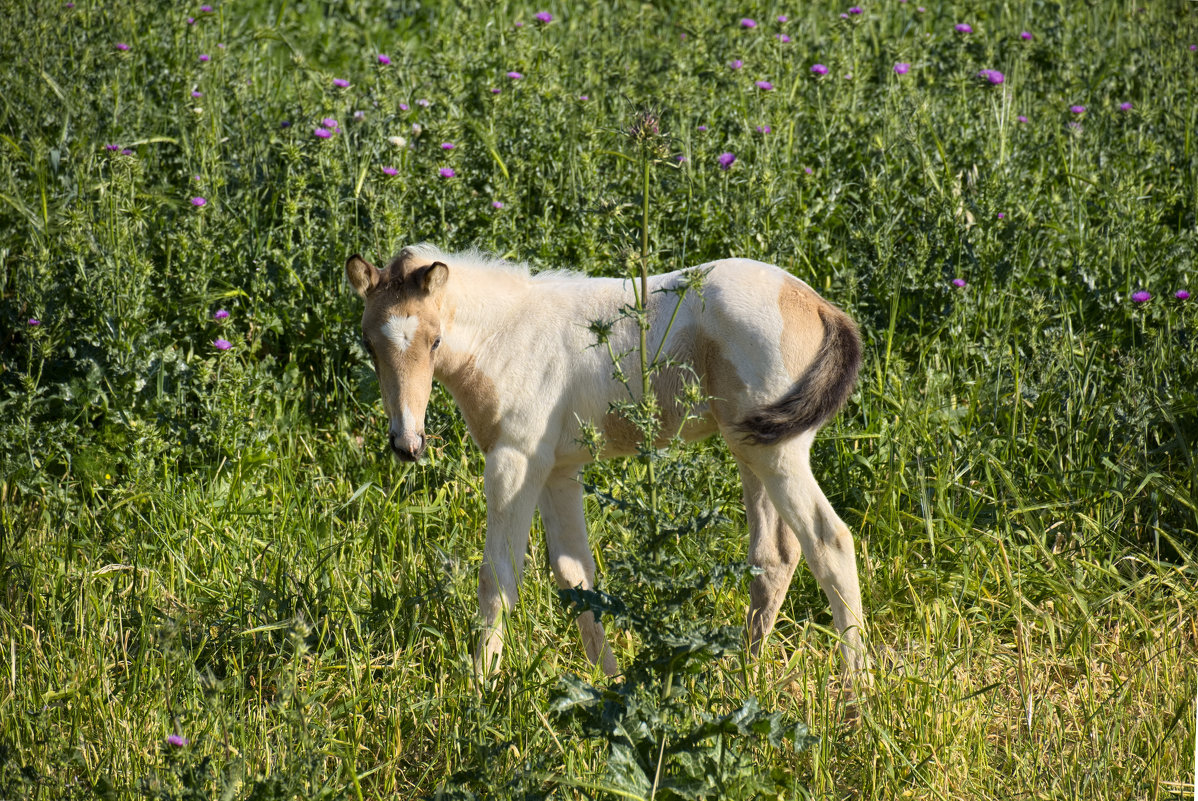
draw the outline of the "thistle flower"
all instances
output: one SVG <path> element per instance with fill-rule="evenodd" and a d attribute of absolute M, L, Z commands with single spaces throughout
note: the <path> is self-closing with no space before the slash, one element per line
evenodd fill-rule
<path fill-rule="evenodd" d="M 443 142 L 440 146 L 442 150 L 450 151 L 455 149 L 455 145 L 450 142 Z"/>
<path fill-rule="evenodd" d="M 380 65 L 386 66 L 392 64 L 391 60 L 386 54 L 380 54 L 377 56 L 377 60 Z"/>
<path fill-rule="evenodd" d="M 41 321 L 36 318 L 29 318 L 27 321 L 27 325 L 35 327 L 41 325 Z M 1177 296 L 1180 297 L 1181 293 Z"/>
<path fill-rule="evenodd" d="M 542 11 L 535 14 L 534 17 L 539 23 L 543 24 L 547 24 L 553 20 L 553 17 L 551 13 L 544 11 Z"/>
<path fill-rule="evenodd" d="M 506 73 L 506 77 L 512 80 L 520 80 L 524 77 L 522 73 L 515 71 L 510 71 Z"/>
<path fill-rule="evenodd" d="M 348 80 L 340 78 L 336 78 L 332 80 L 335 87 L 342 88 L 347 88 L 350 86 L 350 82 Z"/>
<path fill-rule="evenodd" d="M 863 8 L 856 6 L 848 8 L 848 13 L 851 15 L 859 15 L 863 14 Z"/>
<path fill-rule="evenodd" d="M 456 177 L 455 171 L 451 168 L 447 167 L 439 168 L 439 173 L 440 177 L 445 178 L 451 178 Z"/>
<path fill-rule="evenodd" d="M 225 351 L 229 350 L 232 346 L 231 342 L 222 338 L 218 338 L 212 343 L 218 350 Z M 174 745 L 185 745 L 188 743 L 182 738 L 178 738 L 184 742 L 172 743 Z"/>
<path fill-rule="evenodd" d="M 733 59 L 728 65 L 730 69 L 735 70 L 740 70 L 743 66 L 743 61 L 739 59 Z"/>
<path fill-rule="evenodd" d="M 173 747 L 183 747 L 189 745 L 190 741 L 186 738 L 176 734 L 171 734 L 166 738 L 166 742 Z M 226 349 L 231 346 L 223 340 L 217 340 L 217 347 L 221 347 L 219 343 L 224 342 L 225 347 L 220 349 Z"/>
<path fill-rule="evenodd" d="M 210 55 L 206 54 L 199 54 L 199 61 L 203 63 L 210 61 Z"/>
<path fill-rule="evenodd" d="M 227 310 L 223 309 L 218 309 L 213 316 L 214 320 L 223 320 L 228 318 L 230 314 Z"/>
<path fill-rule="evenodd" d="M 1190 293 L 1183 289 L 1176 291 L 1174 297 L 1179 300 L 1186 300 L 1190 298 Z M 30 320 L 31 324 L 34 324 L 34 321 Z"/>
<path fill-rule="evenodd" d="M 757 22 L 750 18 L 742 18 L 740 21 L 741 28 L 752 29 L 757 27 Z"/>
<path fill-rule="evenodd" d="M 754 82 L 757 88 L 763 91 L 772 91 L 774 88 L 770 82 L 762 80 Z"/>
<path fill-rule="evenodd" d="M 1033 39 L 1033 34 L 1028 31 L 1024 31 L 1020 33 L 1020 38 L 1025 41 L 1029 41 Z"/>
<path fill-rule="evenodd" d="M 431 105 L 431 101 L 425 98 L 421 98 L 416 100 L 417 105 L 423 108 L 427 108 Z"/>
<path fill-rule="evenodd" d="M 200 196 L 196 196 L 191 198 L 191 204 L 196 207 L 202 207 L 206 205 L 207 201 L 204 197 Z"/>
<path fill-rule="evenodd" d="M 894 73 L 900 75 L 904 75 L 908 73 L 910 69 L 910 64 L 905 62 L 899 62 L 894 65 L 893 69 Z"/>
<path fill-rule="evenodd" d="M 1017 115 L 1016 120 L 1020 123 L 1028 123 L 1028 119 L 1026 116 L 1022 115 Z"/>
<path fill-rule="evenodd" d="M 119 144 L 106 144 L 105 147 L 108 151 L 117 151 L 121 149 Z"/>
<path fill-rule="evenodd" d="M 130 149 L 124 149 L 121 151 L 121 155 L 127 156 L 131 156 L 134 155 L 134 151 Z"/>
<path fill-rule="evenodd" d="M 1003 212 L 998 212 L 997 215 L 997 219 L 1001 220 L 1006 218 L 1005 217 L 1005 213 Z"/>
<path fill-rule="evenodd" d="M 325 128 L 317 126 L 313 132 L 316 137 L 324 139 L 328 139 L 332 137 L 332 132 Z"/>
<path fill-rule="evenodd" d="M 775 38 L 782 43 L 789 43 L 792 41 L 788 35 L 780 33 L 781 34 L 776 34 Z"/>
<path fill-rule="evenodd" d="M 983 69 L 976 74 L 978 78 L 992 85 L 997 85 L 1002 84 L 1005 80 L 1005 76 L 1000 71 L 988 69 Z"/>
<path fill-rule="evenodd" d="M 504 203 L 498 200 L 494 200 L 491 204 L 492 207 L 496 209 L 500 209 L 504 208 Z"/>
<path fill-rule="evenodd" d="M 127 51 L 131 48 L 127 43 L 121 42 L 115 43 L 115 48 L 119 51 Z"/>
<path fill-rule="evenodd" d="M 813 65 L 810 69 L 812 73 L 818 76 L 823 76 L 827 74 L 829 70 L 827 66 L 818 63 Z"/>
<path fill-rule="evenodd" d="M 1086 107 L 1082 105 L 1073 105 L 1068 109 L 1074 114 L 1082 114 L 1086 111 Z"/>
<path fill-rule="evenodd" d="M 718 159 L 721 169 L 728 170 L 736 160 L 736 156 L 730 152 L 724 152 L 719 155 Z"/>
<path fill-rule="evenodd" d="M 398 104 L 399 109 L 403 111 L 408 111 L 410 108 L 408 104 L 402 102 Z"/>
<path fill-rule="evenodd" d="M 1124 102 L 1120 104 L 1119 109 L 1124 112 L 1131 111 L 1134 105 L 1130 102 Z"/>
<path fill-rule="evenodd" d="M 957 277 L 953 279 L 951 283 L 954 287 L 959 288 L 964 288 L 966 285 L 966 281 L 962 278 Z"/>
<path fill-rule="evenodd" d="M 321 125 L 327 128 L 332 129 L 338 129 L 338 122 L 333 118 L 323 118 L 321 121 Z"/>
<path fill-rule="evenodd" d="M 1131 294 L 1131 300 L 1136 303 L 1144 303 L 1151 299 L 1152 294 L 1145 290 L 1141 290 Z"/>
<path fill-rule="evenodd" d="M 200 10 L 203 13 L 212 13 L 213 11 L 212 6 L 205 4 L 206 5 L 201 5 Z"/>
<path fill-rule="evenodd" d="M 385 166 L 381 168 L 383 173 L 389 176 L 393 177 L 398 175 L 398 170 L 389 166 Z"/>
<path fill-rule="evenodd" d="M 966 34 L 971 34 L 973 31 L 972 27 L 966 23 L 959 23 L 954 26 L 954 30 L 959 33 Z"/>
<path fill-rule="evenodd" d="M 772 128 L 768 125 L 760 125 L 755 127 L 758 133 L 767 134 L 772 133 Z"/>
<path fill-rule="evenodd" d="M 777 22 L 781 23 L 785 23 L 789 21 L 787 16 L 785 15 L 779 15 L 777 18 Z"/>

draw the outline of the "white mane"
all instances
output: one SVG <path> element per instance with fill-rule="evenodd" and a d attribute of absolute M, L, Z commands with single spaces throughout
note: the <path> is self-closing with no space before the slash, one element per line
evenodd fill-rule
<path fill-rule="evenodd" d="M 537 281 L 586 278 L 585 274 L 579 271 L 555 268 L 535 271 L 526 261 L 512 261 L 482 251 L 476 247 L 457 253 L 446 252 L 434 244 L 427 242 L 423 242 L 404 248 L 420 257 L 435 261 L 441 261 L 451 268 L 461 268 L 503 273 L 514 277 Z"/>

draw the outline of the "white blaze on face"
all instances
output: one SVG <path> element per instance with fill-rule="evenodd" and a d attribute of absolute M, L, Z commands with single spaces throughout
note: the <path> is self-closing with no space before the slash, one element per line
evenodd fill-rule
<path fill-rule="evenodd" d="M 397 315 L 389 318 L 382 328 L 382 332 L 393 345 L 399 353 L 404 352 L 411 343 L 419 325 L 419 318 L 415 316 L 403 316 Z"/>

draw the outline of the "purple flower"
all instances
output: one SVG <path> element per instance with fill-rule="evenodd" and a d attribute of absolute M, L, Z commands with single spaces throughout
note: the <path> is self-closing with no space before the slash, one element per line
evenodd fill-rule
<path fill-rule="evenodd" d="M 331 129 L 335 129 L 338 127 L 338 123 L 335 119 L 331 118 L 325 118 L 321 120 L 321 125 L 327 128 Z"/>
<path fill-rule="evenodd" d="M 849 19 L 849 15 L 846 13 L 841 13 L 840 16 L 841 19 L 845 19 L 845 20 Z"/>
<path fill-rule="evenodd" d="M 131 48 L 127 43 L 121 42 L 115 43 L 115 48 L 120 51 L 127 51 Z"/>
<path fill-rule="evenodd" d="M 112 151 L 117 151 L 121 149 L 119 144 L 106 144 L 105 146 L 107 150 Z"/>
<path fill-rule="evenodd" d="M 421 98 L 416 100 L 416 104 L 422 108 L 426 108 L 431 105 L 431 101 L 425 98 Z"/>
<path fill-rule="evenodd" d="M 450 142 L 443 142 L 440 146 L 442 150 L 450 151 L 455 149 L 455 145 Z"/>
<path fill-rule="evenodd" d="M 317 126 L 313 132 L 316 137 L 324 139 L 329 139 L 333 135 L 331 131 L 325 128 Z"/>
<path fill-rule="evenodd" d="M 521 28 L 524 26 L 524 22 L 518 21 L 514 23 L 514 27 L 517 28 Z"/>
<path fill-rule="evenodd" d="M 1141 290 L 1131 294 L 1131 300 L 1136 303 L 1144 303 L 1151 299 L 1152 294 L 1145 290 Z"/>
<path fill-rule="evenodd" d="M 1074 114 L 1082 114 L 1086 111 L 1086 107 L 1082 105 L 1073 105 L 1068 109 Z"/>
<path fill-rule="evenodd" d="M 377 56 L 377 60 L 380 65 L 386 66 L 391 64 L 391 60 L 386 54 L 380 54 Z"/>
<path fill-rule="evenodd" d="M 202 62 L 206 62 L 210 61 L 210 56 L 207 54 L 200 54 L 199 57 L 199 61 Z"/>
<path fill-rule="evenodd" d="M 810 69 L 812 73 L 818 76 L 822 76 L 828 74 L 828 67 L 822 64 L 817 63 L 813 65 Z"/>
<path fill-rule="evenodd" d="M 280 127 L 285 129 L 291 127 L 292 123 L 288 120 L 284 120 L 280 122 Z"/>
<path fill-rule="evenodd" d="M 805 174 L 810 175 L 814 174 L 813 173 L 813 169 L 810 167 L 805 167 L 804 170 Z"/>
<path fill-rule="evenodd" d="M 335 87 L 342 88 L 349 88 L 350 83 L 347 79 L 336 78 L 332 80 Z"/>
<path fill-rule="evenodd" d="M 1133 107 L 1133 104 L 1129 102 L 1125 102 L 1120 104 L 1119 109 L 1124 112 L 1131 111 Z"/>
<path fill-rule="evenodd" d="M 954 26 L 954 30 L 959 33 L 967 34 L 971 34 L 973 31 L 972 27 L 966 23 L 959 23 Z"/>
<path fill-rule="evenodd" d="M 230 349 L 232 345 L 229 341 L 222 338 L 218 338 L 212 344 L 219 350 L 225 351 Z M 183 742 L 171 743 L 175 745 L 185 745 L 188 743 L 184 740 Z M 184 738 L 178 738 L 181 740 Z"/>
<path fill-rule="evenodd" d="M 227 310 L 223 309 L 219 309 L 213 314 L 214 320 L 223 320 L 228 318 L 230 314 Z"/>
<path fill-rule="evenodd" d="M 492 94 L 496 95 L 500 94 L 502 90 L 500 88 L 494 87 L 489 90 Z"/>
<path fill-rule="evenodd" d="M 757 22 L 750 18 L 743 18 L 739 21 L 742 28 L 751 29 L 757 27 Z"/>
<path fill-rule="evenodd" d="M 736 160 L 736 156 L 732 153 L 726 152 L 719 155 L 718 159 L 721 169 L 728 170 Z"/>
<path fill-rule="evenodd" d="M 1005 219 L 1005 213 L 1001 212 L 997 213 L 997 218 L 1001 220 L 1001 219 Z"/>
<path fill-rule="evenodd" d="M 1019 123 L 1028 123 L 1028 119 L 1026 116 L 1022 115 L 1018 115 L 1016 118 Z"/>
<path fill-rule="evenodd" d="M 1177 291 L 1174 295 L 1176 299 L 1181 300 L 1186 300 L 1190 298 L 1190 293 L 1183 289 Z M 35 325 L 35 321 L 31 320 L 30 323 Z"/>
<path fill-rule="evenodd" d="M 498 200 L 494 200 L 491 204 L 493 208 L 498 209 L 502 209 L 504 206 L 503 202 Z"/>
<path fill-rule="evenodd" d="M 176 734 L 171 734 L 166 738 L 166 742 L 173 747 L 183 747 L 189 745 L 190 741 L 186 738 Z M 231 347 L 230 343 L 223 340 L 217 340 L 216 345 L 218 348 L 225 349 Z M 222 341 L 224 344 L 223 348 L 221 345 Z"/>
<path fill-rule="evenodd" d="M 917 12 L 922 14 L 926 11 L 926 7 L 920 6 L 916 8 Z"/>
<path fill-rule="evenodd" d="M 547 24 L 553 20 L 553 17 L 551 13 L 544 11 L 542 11 L 535 14 L 534 17 L 539 23 L 543 24 Z"/>
<path fill-rule="evenodd" d="M 772 128 L 768 125 L 761 125 L 756 127 L 756 131 L 759 133 L 766 134 L 772 133 Z"/>
<path fill-rule="evenodd" d="M 1192 52 L 1198 51 L 1198 44 L 1193 44 L 1189 45 L 1189 50 Z"/>
<path fill-rule="evenodd" d="M 408 104 L 400 102 L 398 105 L 401 111 L 408 111 L 410 107 L 409 106 Z"/>
<path fill-rule="evenodd" d="M 1020 38 L 1025 41 L 1033 40 L 1033 34 L 1028 31 L 1024 31 L 1020 33 Z"/>
<path fill-rule="evenodd" d="M 194 25 L 195 21 L 195 17 L 187 17 L 185 22 L 189 25 Z"/>
<path fill-rule="evenodd" d="M 790 43 L 791 39 L 788 35 L 779 33 L 781 34 L 776 34 L 776 38 L 779 42 L 784 43 Z"/>
<path fill-rule="evenodd" d="M 124 149 L 121 151 L 121 155 L 130 156 L 134 155 L 134 151 L 130 149 Z"/>
<path fill-rule="evenodd" d="M 688 160 L 686 156 L 681 154 L 674 157 L 679 164 L 687 162 Z"/>
<path fill-rule="evenodd" d="M 366 116 L 366 112 L 362 110 L 356 110 L 353 114 L 353 119 L 360 121 L 365 120 Z"/>
<path fill-rule="evenodd" d="M 1004 83 L 1005 77 L 1000 71 L 988 69 L 983 70 L 979 71 L 978 76 L 981 79 L 992 85 L 998 85 Z"/>
<path fill-rule="evenodd" d="M 510 71 L 506 73 L 506 77 L 512 80 L 520 80 L 524 77 L 522 73 L 515 71 Z"/>
<path fill-rule="evenodd" d="M 788 22 L 788 17 L 785 15 L 779 15 L 776 20 L 780 23 L 784 23 Z"/>
<path fill-rule="evenodd" d="M 36 318 L 29 318 L 27 321 L 27 325 L 36 327 L 41 325 L 41 321 Z M 1180 297 L 1182 293 L 1178 292 L 1178 297 Z M 1188 297 L 1188 293 L 1186 296 Z"/>
<path fill-rule="evenodd" d="M 64 2 L 64 7 L 68 9 L 73 9 L 76 5 L 72 2 L 66 2 L 65 4 Z"/>
<path fill-rule="evenodd" d="M 954 278 L 951 283 L 954 287 L 959 288 L 964 288 L 966 285 L 966 281 L 962 278 Z"/>
<path fill-rule="evenodd" d="M 859 7 L 855 6 L 848 9 L 848 13 L 851 15 L 858 15 L 863 14 L 863 9 Z"/>
<path fill-rule="evenodd" d="M 910 64 L 905 62 L 899 62 L 894 64 L 893 70 L 896 74 L 900 75 L 904 75 L 908 73 L 910 69 Z"/>
<path fill-rule="evenodd" d="M 774 87 L 771 83 L 767 81 L 760 80 L 755 82 L 757 88 L 763 91 L 772 91 Z"/>
<path fill-rule="evenodd" d="M 590 99 L 588 95 L 580 95 L 578 99 L 583 102 L 586 102 Z"/>
<path fill-rule="evenodd" d="M 388 166 L 383 166 L 382 170 L 386 175 L 394 177 L 398 174 L 398 170 L 392 167 Z"/>
<path fill-rule="evenodd" d="M 203 197 L 199 196 L 191 197 L 191 204 L 196 207 L 202 207 L 207 204 L 207 200 Z"/>
<path fill-rule="evenodd" d="M 199 98 L 203 96 L 203 93 L 197 90 L 193 90 L 190 95 L 194 98 Z"/>
<path fill-rule="evenodd" d="M 444 167 L 439 169 L 439 173 L 440 177 L 445 178 L 452 178 L 457 176 L 455 172 L 452 168 Z"/>
<path fill-rule="evenodd" d="M 704 125 L 699 125 L 698 127 L 697 125 L 697 130 L 701 132 L 705 132 L 708 130 L 708 126 Z"/>
<path fill-rule="evenodd" d="M 735 59 L 728 64 L 730 69 L 735 70 L 740 70 L 743 66 L 743 61 L 739 59 Z"/>
<path fill-rule="evenodd" d="M 200 7 L 200 11 L 204 13 L 213 13 L 213 8 L 209 5 L 205 4 Z"/>

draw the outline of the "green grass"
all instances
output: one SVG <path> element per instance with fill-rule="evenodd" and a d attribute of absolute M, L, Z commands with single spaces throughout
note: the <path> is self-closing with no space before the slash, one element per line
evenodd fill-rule
<path fill-rule="evenodd" d="M 403 467 L 384 455 L 381 407 L 340 265 L 356 250 L 377 260 L 422 239 L 603 275 L 622 275 L 639 247 L 640 183 L 622 133 L 641 107 L 658 107 L 680 166 L 655 170 L 650 223 L 656 270 L 737 254 L 782 264 L 860 320 L 868 351 L 858 393 L 815 445 L 816 475 L 855 533 L 877 678 L 856 726 L 844 722 L 831 617 L 813 577 L 801 567 L 762 660 L 725 657 L 704 677 L 709 713 L 736 709 L 750 696 L 809 725 L 820 744 L 797 755 L 755 745 L 759 768 L 787 798 L 1191 798 L 1198 682 L 1198 305 L 1193 267 L 1198 234 L 1198 10 L 1186 3 L 925 3 L 871 3 L 847 22 L 840 4 L 549 7 L 555 21 L 539 27 L 529 6 L 392 3 L 217 4 L 212 14 L 139 0 L 60 6 L 13 0 L 0 24 L 0 559 L 0 797 L 412 797 L 460 787 L 487 796 L 526 780 L 557 798 L 601 797 L 606 750 L 548 712 L 560 676 L 573 671 L 598 683 L 554 588 L 536 535 L 504 668 L 492 690 L 479 694 L 469 669 L 485 513 L 478 455 L 446 393 L 433 394 L 428 461 Z M 722 446 L 710 442 L 676 457 L 704 477 L 669 502 L 723 510 L 728 522 L 676 546 L 681 562 L 698 567 L 744 558 L 745 530 L 733 463 Z M 629 521 L 588 499 L 593 543 L 602 567 L 626 552 Z M 747 590 L 716 587 L 702 611 L 715 626 L 743 620 Z M 635 486 L 643 468 L 633 461 L 589 474 Z M 627 662 L 639 643 L 613 630 L 616 654 Z M 311 132 L 328 115 L 342 130 L 326 142 Z M 979 69 L 1002 70 L 1002 86 L 979 85 Z"/>

